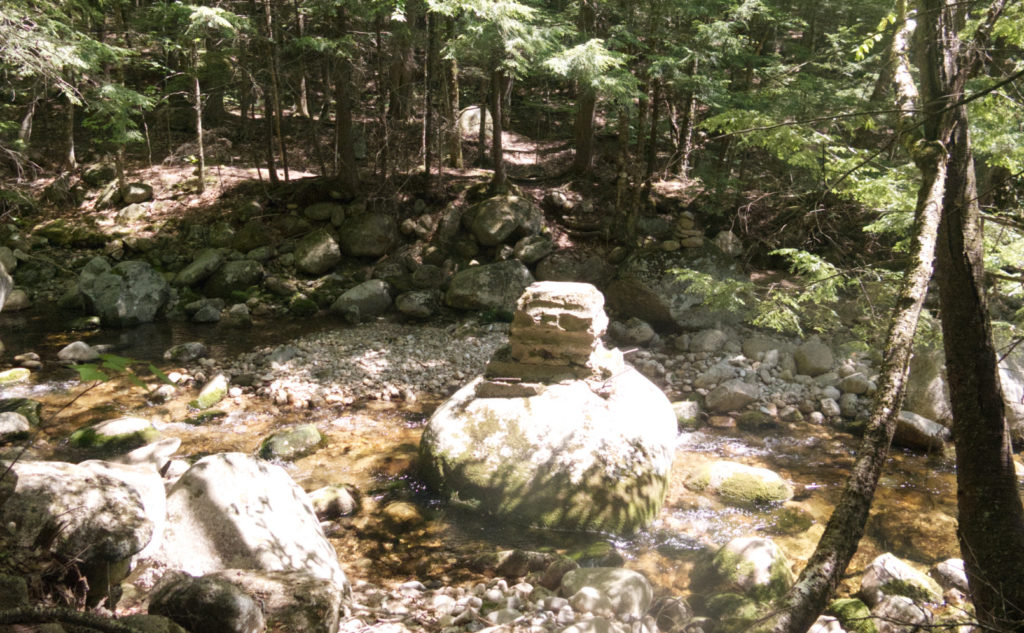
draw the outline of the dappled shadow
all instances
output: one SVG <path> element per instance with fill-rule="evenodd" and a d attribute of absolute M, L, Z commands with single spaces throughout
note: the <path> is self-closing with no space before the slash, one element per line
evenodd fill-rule
<path fill-rule="evenodd" d="M 325 538 L 306 495 L 280 467 L 237 453 L 229 453 L 202 460 L 193 466 L 194 472 L 178 482 L 168 496 L 168 530 L 159 560 L 193 574 L 199 575 L 222 569 L 302 570 L 341 586 L 346 583 L 334 550 Z M 233 480 L 225 478 L 226 472 L 203 475 L 203 471 L 218 468 L 215 462 L 222 460 L 230 471 L 241 470 Z M 269 478 L 268 488 L 241 485 L 247 479 L 254 485 Z M 284 492 L 282 497 L 272 498 L 270 491 Z M 175 502 L 183 494 L 186 499 Z"/>

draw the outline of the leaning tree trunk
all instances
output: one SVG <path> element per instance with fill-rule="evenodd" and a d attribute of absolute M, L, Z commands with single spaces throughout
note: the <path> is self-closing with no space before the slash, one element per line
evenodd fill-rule
<path fill-rule="evenodd" d="M 1024 513 L 1017 484 L 994 343 L 988 313 L 984 281 L 983 240 L 964 89 L 970 71 L 971 51 L 961 51 L 958 36 L 966 16 L 962 8 L 950 0 L 924 0 L 920 27 L 925 45 L 921 74 L 929 127 L 944 140 L 951 154 L 939 240 L 938 261 L 940 308 L 956 450 L 958 494 L 958 535 L 977 618 L 984 629 L 996 631 L 1024 631 Z M 975 38 L 977 47 L 1003 9 L 1003 1 L 992 3 L 988 20 Z"/>
<path fill-rule="evenodd" d="M 831 600 L 862 537 L 880 475 L 887 458 L 897 416 L 901 409 L 915 332 L 934 268 L 937 235 L 946 181 L 947 157 L 940 142 L 920 142 L 911 152 L 923 176 L 917 203 L 911 267 L 905 272 L 886 342 L 882 372 L 862 444 L 847 483 L 814 552 L 794 585 L 783 598 L 768 625 L 774 633 L 805 633 Z M 905 48 L 908 32 L 904 29 L 899 35 L 896 76 L 897 105 L 907 127 L 912 125 L 916 90 L 910 77 Z"/>
<path fill-rule="evenodd" d="M 831 600 L 862 536 L 877 485 L 895 429 L 896 418 L 901 409 L 914 336 L 921 310 L 933 272 L 936 238 L 946 177 L 946 160 L 944 154 L 929 146 L 919 151 L 923 182 L 919 193 L 914 241 L 913 266 L 905 273 L 886 343 L 881 378 L 858 457 L 839 502 L 835 508 L 813 554 L 794 585 L 780 603 L 771 628 L 776 633 L 805 633 Z"/>
<path fill-rule="evenodd" d="M 984 628 L 999 631 L 1024 631 L 1024 518 L 1012 454 L 1012 448 L 1004 414 L 1004 404 L 985 296 L 983 250 L 976 185 L 965 115 L 951 143 L 952 156 L 940 233 L 938 271 L 940 282 L 940 308 L 953 422 L 953 437 L 956 447 L 958 515 L 958 536 L 977 616 Z"/>

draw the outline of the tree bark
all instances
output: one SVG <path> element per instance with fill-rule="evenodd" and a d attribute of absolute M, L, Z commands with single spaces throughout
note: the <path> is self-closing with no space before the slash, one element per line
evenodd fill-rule
<path fill-rule="evenodd" d="M 337 76 L 335 80 L 335 153 L 337 160 L 337 178 L 342 187 L 353 196 L 359 190 L 359 177 L 355 154 L 354 141 L 352 131 L 352 61 L 347 58 L 337 60 Z M 343 35 L 348 33 L 348 23 L 347 14 L 344 8 L 339 8 L 337 16 L 337 29 L 339 34 Z"/>
<path fill-rule="evenodd" d="M 985 629 L 1000 631 L 1024 631 L 1024 516 L 1014 466 L 984 286 L 983 237 L 966 107 L 962 102 L 970 62 L 960 49 L 958 36 L 966 16 L 962 8 L 949 0 L 922 0 L 921 37 L 925 44 L 922 76 L 926 78 L 922 95 L 928 99 L 929 127 L 942 136 L 950 151 L 950 163 L 939 235 L 938 265 L 940 308 L 957 462 L 958 536 L 978 620 Z M 999 1 L 991 7 L 1001 12 Z"/>
<path fill-rule="evenodd" d="M 592 85 L 579 85 L 579 94 L 577 98 L 577 110 L 574 125 L 574 142 L 575 150 L 574 159 L 571 170 L 575 174 L 580 176 L 590 174 L 592 169 L 594 150 L 594 122 L 597 100 L 597 95 Z M 596 15 L 595 8 L 590 0 L 582 0 L 580 4 L 578 23 L 578 27 L 584 40 L 589 40 L 595 30 Z"/>
<path fill-rule="evenodd" d="M 268 172 L 268 177 L 271 184 L 275 186 L 279 184 L 280 180 L 277 171 L 274 147 L 274 116 L 273 107 L 270 99 L 264 93 L 264 121 L 265 125 L 266 153 Z"/>
<path fill-rule="evenodd" d="M 296 108 L 299 116 L 305 118 L 310 119 L 310 113 L 307 80 L 307 73 L 304 56 L 300 56 L 299 61 L 299 72 L 300 76 L 299 83 L 297 104 Z M 296 0 L 295 5 L 297 34 L 300 39 L 304 36 L 305 26 L 305 15 L 302 10 L 300 3 Z"/>
<path fill-rule="evenodd" d="M 274 129 L 276 133 L 285 182 L 290 180 L 288 160 L 282 122 L 283 116 L 280 94 L 280 86 L 278 44 L 276 30 L 273 24 L 273 17 L 271 1 L 265 0 L 264 4 L 265 10 L 265 22 L 270 50 L 270 67 L 272 111 L 274 123 Z"/>
<path fill-rule="evenodd" d="M 588 86 L 581 88 L 581 92 L 577 99 L 577 110 L 574 125 L 575 152 L 572 167 L 572 173 L 582 176 L 589 174 L 592 169 L 594 150 L 594 121 L 597 99 L 596 94 L 592 88 Z"/>
<path fill-rule="evenodd" d="M 447 159 L 451 166 L 459 169 L 463 168 L 463 160 L 461 136 L 458 124 L 458 117 L 460 106 L 460 97 L 457 60 L 453 55 L 445 60 L 443 67 L 445 92 L 443 102 L 443 112 L 445 119 L 445 140 Z M 455 37 L 455 23 L 454 18 L 447 18 L 446 36 L 449 40 Z"/>
<path fill-rule="evenodd" d="M 659 118 L 659 103 L 661 99 L 662 88 L 662 84 L 660 80 L 656 78 L 652 80 L 653 85 L 650 108 L 650 127 L 644 176 L 644 187 L 646 191 L 650 191 L 653 174 L 655 170 L 657 155 L 657 146 Z"/>
<path fill-rule="evenodd" d="M 416 21 L 412 12 L 415 6 L 415 2 L 406 4 L 407 14 L 405 21 L 392 20 L 392 56 L 389 73 L 390 83 L 389 105 L 388 109 L 389 117 L 393 123 L 399 123 L 407 121 L 411 117 L 412 109 L 413 74 L 415 67 L 415 60 L 412 40 L 411 25 Z"/>
<path fill-rule="evenodd" d="M 193 96 L 196 121 L 197 159 L 196 171 L 197 177 L 197 192 L 201 194 L 205 191 L 205 155 L 203 137 L 203 112 L 202 95 L 199 74 L 199 55 L 197 44 L 193 41 L 191 53 L 193 72 Z"/>
<path fill-rule="evenodd" d="M 680 128 L 680 149 L 681 157 L 677 172 L 684 179 L 688 177 L 691 164 L 691 157 L 694 145 L 693 139 L 696 122 L 697 104 L 696 93 L 691 89 L 686 96 L 683 109 L 683 118 Z M 688 73 L 691 78 L 696 76 L 699 69 L 698 60 L 694 59 Z"/>
<path fill-rule="evenodd" d="M 39 101 L 39 97 L 36 93 L 33 87 L 33 96 L 27 106 L 19 128 L 18 139 L 21 144 L 25 147 L 29 146 L 31 142 L 32 131 L 36 108 Z"/>
<path fill-rule="evenodd" d="M 837 505 L 814 552 L 793 586 L 778 605 L 778 610 L 767 624 L 774 633 L 805 633 L 830 601 L 862 537 L 877 485 L 895 429 L 896 418 L 901 409 L 917 323 L 934 269 L 937 237 L 947 176 L 947 156 L 941 143 L 920 142 L 912 150 L 922 177 L 917 203 L 911 267 L 905 272 L 886 342 L 882 373 L 864 437 L 856 462 Z M 914 102 L 917 91 L 906 68 L 906 72 L 896 72 L 896 79 L 907 82 L 896 86 L 897 104 L 908 126 L 913 123 L 913 111 L 905 101 Z M 899 64 L 906 65 L 905 51 L 900 51 Z"/>
<path fill-rule="evenodd" d="M 431 177 L 434 158 L 432 151 L 432 146 L 435 135 L 435 115 L 434 100 L 437 69 L 438 42 L 436 22 L 437 16 L 429 11 L 426 16 L 427 24 L 427 53 L 424 71 L 424 115 L 423 138 L 424 171 L 429 182 Z"/>
<path fill-rule="evenodd" d="M 490 188 L 493 193 L 506 193 L 508 188 L 507 174 L 503 156 L 502 123 L 502 104 L 505 81 L 503 70 L 497 69 L 492 72 L 491 100 L 492 107 L 493 133 L 491 159 L 494 170 Z M 481 127 L 484 125 L 483 109 L 481 115 Z"/>
<path fill-rule="evenodd" d="M 66 168 L 73 171 L 77 169 L 77 162 L 75 144 L 75 104 L 68 96 L 66 127 L 66 144 L 64 161 Z"/>
<path fill-rule="evenodd" d="M 477 163 L 481 166 L 486 166 L 488 163 L 487 151 L 488 152 L 486 129 L 486 124 L 490 107 L 490 82 L 486 77 L 482 83 L 482 94 L 479 107 L 480 109 L 480 123 L 478 131 L 478 142 Z M 494 126 L 492 124 L 492 132 Z"/>
<path fill-rule="evenodd" d="M 446 148 L 447 160 L 452 167 L 462 170 L 462 137 L 459 128 L 459 63 L 454 54 L 445 59 L 442 65 L 444 77 L 444 98 L 442 98 L 444 119 L 444 144 Z M 445 20 L 445 38 L 450 40 L 455 38 L 455 17 L 450 17 Z"/>

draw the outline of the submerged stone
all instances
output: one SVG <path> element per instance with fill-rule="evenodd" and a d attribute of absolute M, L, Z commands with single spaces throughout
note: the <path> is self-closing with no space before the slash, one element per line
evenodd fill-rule
<path fill-rule="evenodd" d="M 0 385 L 7 384 L 12 384 L 27 381 L 31 375 L 31 371 L 26 368 L 19 367 L 3 371 L 0 371 Z"/>
<path fill-rule="evenodd" d="M 293 460 L 312 453 L 324 443 L 324 437 L 313 424 L 307 424 L 288 430 L 275 433 L 263 440 L 257 454 L 264 459 Z"/>
<path fill-rule="evenodd" d="M 78 429 L 70 436 L 69 441 L 71 445 L 77 448 L 98 450 L 108 452 L 125 452 L 156 441 L 160 439 L 160 434 L 148 419 L 126 416 L 101 422 L 94 425 Z"/>
<path fill-rule="evenodd" d="M 783 502 L 793 498 L 793 488 L 777 474 L 767 469 L 748 466 L 740 463 L 725 461 L 717 461 L 702 467 L 689 478 L 686 485 L 692 489 L 716 493 L 722 500 L 729 504 L 744 507 Z"/>
<path fill-rule="evenodd" d="M 207 409 L 213 406 L 219 402 L 226 396 L 228 388 L 228 383 L 226 377 L 222 374 L 218 374 L 205 385 L 196 399 L 190 402 L 190 406 L 199 409 Z"/>

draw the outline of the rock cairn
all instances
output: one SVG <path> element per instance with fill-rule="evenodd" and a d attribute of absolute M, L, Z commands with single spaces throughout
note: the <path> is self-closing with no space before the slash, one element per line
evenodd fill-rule
<path fill-rule="evenodd" d="M 544 281 L 530 285 L 518 301 L 509 332 L 509 343 L 496 351 L 484 371 L 485 379 L 477 386 L 477 397 L 524 397 L 542 393 L 546 384 L 575 380 L 604 381 L 625 368 L 620 350 L 605 348 L 601 341 L 609 322 L 604 310 L 604 296 L 591 284 L 568 282 Z"/>

